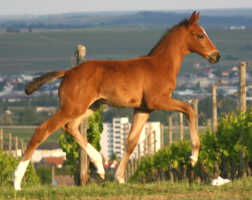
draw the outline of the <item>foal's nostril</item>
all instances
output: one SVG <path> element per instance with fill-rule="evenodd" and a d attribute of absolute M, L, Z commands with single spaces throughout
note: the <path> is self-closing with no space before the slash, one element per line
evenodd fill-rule
<path fill-rule="evenodd" d="M 216 62 L 218 62 L 219 61 L 221 57 L 219 53 L 218 53 L 216 57 Z"/>
<path fill-rule="evenodd" d="M 219 52 L 216 52 L 212 53 L 209 57 L 209 62 L 215 64 L 213 63 L 217 63 L 220 59 L 221 56 L 220 56 Z"/>

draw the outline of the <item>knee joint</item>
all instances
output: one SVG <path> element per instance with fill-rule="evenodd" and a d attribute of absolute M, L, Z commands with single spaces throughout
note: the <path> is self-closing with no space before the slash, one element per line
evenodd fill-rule
<path fill-rule="evenodd" d="M 194 141 L 192 145 L 193 145 L 193 148 L 198 149 L 200 148 L 200 141 L 198 140 L 196 141 Z"/>
<path fill-rule="evenodd" d="M 74 127 L 70 125 L 66 125 L 65 128 L 65 129 L 68 133 L 74 137 L 78 134 L 76 134 L 77 129 Z"/>

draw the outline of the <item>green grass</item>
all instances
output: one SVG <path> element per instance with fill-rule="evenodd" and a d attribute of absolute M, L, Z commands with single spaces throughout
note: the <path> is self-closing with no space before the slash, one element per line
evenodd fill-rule
<path fill-rule="evenodd" d="M 24 187 L 22 191 L 16 192 L 11 187 L 0 187 L 0 200 L 12 199 L 39 199 L 43 200 L 47 199 L 60 200 L 65 199 L 69 200 L 76 199 L 83 199 L 98 200 L 106 199 L 110 200 L 125 199 L 138 199 L 147 200 L 154 199 L 163 200 L 165 199 L 182 200 L 248 200 L 252 199 L 252 177 L 244 180 L 237 180 L 231 183 L 218 187 L 207 185 L 201 185 L 195 184 L 189 185 L 188 183 L 184 182 L 171 185 L 169 182 L 160 182 L 149 184 L 144 184 L 128 183 L 124 185 L 119 185 L 113 182 L 109 182 L 97 184 L 92 184 L 82 187 L 76 187 L 59 186 L 57 187 L 45 186 Z"/>
<path fill-rule="evenodd" d="M 32 136 L 35 130 L 35 127 L 32 127 L 28 128 L 3 128 L 4 136 L 4 140 L 7 144 L 8 142 L 9 133 L 11 133 L 13 138 L 13 145 L 14 143 L 14 137 L 17 136 L 19 140 L 22 139 L 23 139 L 26 144 L 28 143 Z M 59 134 L 63 131 L 59 130 L 55 132 L 50 136 L 48 138 L 44 143 L 46 144 L 49 143 L 58 143 L 58 140 Z"/>

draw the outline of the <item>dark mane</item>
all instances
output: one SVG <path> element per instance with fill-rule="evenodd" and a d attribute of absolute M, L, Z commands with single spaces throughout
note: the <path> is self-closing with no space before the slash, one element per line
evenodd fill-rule
<path fill-rule="evenodd" d="M 162 41 L 166 36 L 168 34 L 173 30 L 178 27 L 182 26 L 186 26 L 186 28 L 189 24 L 189 20 L 187 19 L 185 19 L 183 20 L 177 24 L 175 25 L 171 28 L 170 28 L 166 31 L 165 32 L 161 38 L 160 39 L 150 51 L 147 55 L 147 56 L 151 55 L 154 50 L 157 46 L 159 46 Z"/>

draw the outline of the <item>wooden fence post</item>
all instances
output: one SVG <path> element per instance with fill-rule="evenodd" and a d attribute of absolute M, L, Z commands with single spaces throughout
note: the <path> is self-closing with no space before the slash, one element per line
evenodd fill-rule
<path fill-rule="evenodd" d="M 172 119 L 171 115 L 168 119 L 169 127 L 169 144 L 171 145 L 173 141 L 173 128 Z"/>
<path fill-rule="evenodd" d="M 137 155 L 138 159 L 139 161 L 141 157 L 141 148 L 140 150 L 141 146 L 140 148 L 140 142 L 137 147 L 138 149 L 138 157 Z"/>
<path fill-rule="evenodd" d="M 195 123 L 197 132 L 198 130 L 198 99 L 193 99 L 193 108 L 195 113 L 195 117 L 196 119 L 195 121 L 196 125 Z"/>
<path fill-rule="evenodd" d="M 160 139 L 161 141 L 160 148 L 163 149 L 165 145 L 165 144 L 164 140 L 165 142 L 164 135 L 164 125 L 160 123 L 160 128 L 161 132 Z"/>
<path fill-rule="evenodd" d="M 180 140 L 182 141 L 184 137 L 184 123 L 183 120 L 184 122 L 183 117 L 183 113 L 179 113 L 180 123 Z"/>
<path fill-rule="evenodd" d="M 4 150 L 4 145 L 3 134 L 3 130 L 1 127 L 0 132 L 0 150 Z"/>
<path fill-rule="evenodd" d="M 216 135 L 217 129 L 217 94 L 216 92 L 217 86 L 218 85 L 214 84 L 212 86 L 212 130 L 215 135 Z M 214 165 L 214 178 L 217 178 L 218 177 L 220 173 L 219 166 L 217 162 L 215 162 Z"/>
<path fill-rule="evenodd" d="M 145 134 L 145 138 L 143 142 L 144 144 L 144 156 L 148 155 L 147 154 L 147 143 L 146 136 Z"/>
<path fill-rule="evenodd" d="M 54 185 L 55 183 L 55 165 L 54 164 L 50 164 L 52 165 L 51 174 L 52 178 L 51 179 L 51 184 Z"/>
<path fill-rule="evenodd" d="M 18 157 L 18 138 L 19 137 L 15 136 L 15 150 L 16 154 L 15 152 L 16 157 Z"/>
<path fill-rule="evenodd" d="M 13 134 L 9 133 L 9 154 L 13 153 L 12 152 L 12 135 Z"/>
<path fill-rule="evenodd" d="M 146 141 L 147 139 L 147 154 L 150 155 L 151 153 L 151 125 L 149 124 L 147 124 L 146 129 L 147 135 L 145 139 Z"/>
<path fill-rule="evenodd" d="M 26 149 L 25 146 L 23 139 L 20 140 L 21 146 L 22 155 L 23 155 Z"/>
<path fill-rule="evenodd" d="M 244 113 L 246 112 L 246 69 L 247 63 L 243 61 L 243 62 L 240 63 L 240 111 Z M 240 154 L 240 170 L 239 174 L 242 178 L 246 178 L 246 172 L 245 168 L 246 164 L 245 158 L 246 156 L 244 151 L 241 151 Z M 242 131 L 240 137 L 243 138 L 243 134 Z"/>
<path fill-rule="evenodd" d="M 214 134 L 216 134 L 217 128 L 217 98 L 216 91 L 217 87 L 216 84 L 213 84 L 212 87 L 212 110 L 213 108 L 212 113 L 212 130 Z"/>
<path fill-rule="evenodd" d="M 86 152 L 81 148 L 80 149 L 80 164 L 79 162 L 80 166 L 80 185 L 86 185 L 88 181 L 88 174 L 89 164 L 89 160 Z M 87 137 L 87 122 L 86 120 L 84 121 L 80 124 L 80 133 L 85 137 Z"/>
<path fill-rule="evenodd" d="M 246 67 L 247 63 L 245 62 L 241 62 L 240 65 L 240 111 L 242 112 L 246 112 Z"/>
<path fill-rule="evenodd" d="M 156 148 L 157 150 L 156 145 L 156 131 L 154 131 L 152 132 L 154 145 L 153 148 L 153 154 L 157 153 L 156 152 Z"/>
<path fill-rule="evenodd" d="M 86 54 L 86 47 L 82 45 L 78 44 L 80 45 L 77 45 L 76 50 L 74 56 L 75 54 L 76 59 L 76 63 L 77 65 L 84 61 Z"/>
<path fill-rule="evenodd" d="M 80 162 L 79 160 L 80 168 L 79 166 L 80 172 L 80 185 L 86 185 L 88 181 L 88 173 L 89 163 L 87 154 L 81 147 L 80 150 Z M 81 45 L 77 45 L 77 47 L 75 53 L 76 59 L 76 63 L 77 65 L 81 63 L 84 59 L 86 55 L 86 50 L 85 46 Z M 80 125 L 80 132 L 86 139 L 87 137 L 86 127 L 87 125 L 87 121 L 83 121 Z"/>

